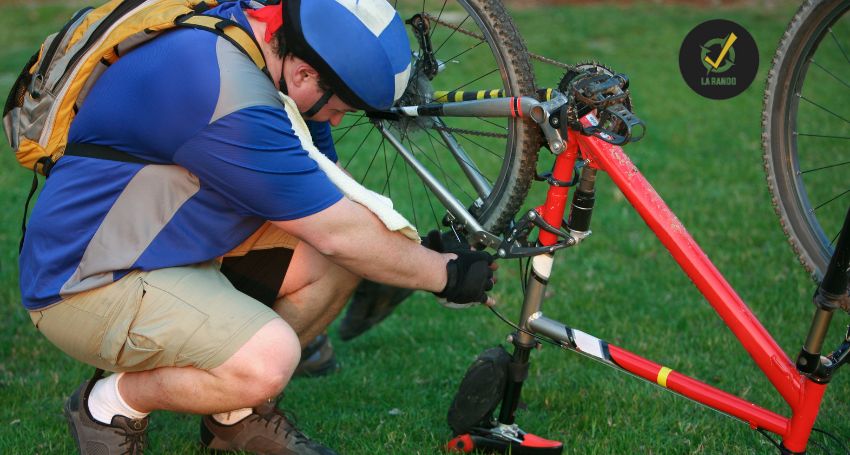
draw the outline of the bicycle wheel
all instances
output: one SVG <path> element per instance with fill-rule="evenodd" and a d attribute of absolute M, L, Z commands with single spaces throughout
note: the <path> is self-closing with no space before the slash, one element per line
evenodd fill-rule
<path fill-rule="evenodd" d="M 416 16 L 424 19 L 427 31 L 416 36 L 413 24 L 408 24 L 409 39 L 414 50 L 411 82 L 399 105 L 417 105 L 440 100 L 440 92 L 463 92 L 467 98 L 478 96 L 533 96 L 535 92 L 532 71 L 524 44 L 501 3 L 493 0 L 397 0 L 395 6 L 403 20 L 408 21 Z M 526 195 L 533 177 L 540 140 L 539 128 L 531 121 L 511 118 L 478 118 L 418 117 L 398 120 L 380 120 L 382 126 L 392 134 L 470 211 L 485 230 L 499 234 L 512 219 Z M 363 185 L 392 199 L 396 209 L 416 225 L 422 235 L 430 229 L 443 228 L 446 211 L 366 115 L 349 115 L 334 131 L 334 138 L 341 164 Z M 435 59 L 429 60 L 421 39 L 426 36 Z"/>
<path fill-rule="evenodd" d="M 775 209 L 780 218 L 784 230 L 799 259 L 813 277 L 819 281 L 823 276 L 850 200 L 850 183 L 846 173 L 850 168 L 850 54 L 850 16 L 845 14 L 850 8 L 850 2 L 833 0 L 808 0 L 800 7 L 781 39 L 768 77 L 762 119 L 765 170 Z"/>

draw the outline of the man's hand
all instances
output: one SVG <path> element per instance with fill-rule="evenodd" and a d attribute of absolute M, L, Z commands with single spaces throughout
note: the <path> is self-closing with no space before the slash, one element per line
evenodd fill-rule
<path fill-rule="evenodd" d="M 493 272 L 495 268 L 493 256 L 486 252 L 471 250 L 468 245 L 462 243 L 455 246 L 447 251 L 440 234 L 436 231 L 431 231 L 423 244 L 434 251 L 453 254 L 457 256 L 446 264 L 447 276 L 446 287 L 439 293 L 434 293 L 438 297 L 443 298 L 450 302 L 449 307 L 456 308 L 468 307 L 480 303 L 486 303 L 488 298 L 486 292 L 492 289 L 495 282 Z"/>

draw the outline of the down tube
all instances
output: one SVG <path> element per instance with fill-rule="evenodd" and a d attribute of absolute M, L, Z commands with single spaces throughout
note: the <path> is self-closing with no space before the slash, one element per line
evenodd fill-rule
<path fill-rule="evenodd" d="M 786 447 L 792 450 L 804 448 L 816 416 L 825 385 L 814 383 L 799 374 L 791 361 L 699 247 L 680 222 L 630 160 L 620 147 L 614 146 L 592 136 L 581 136 L 570 131 L 570 141 L 577 141 L 586 158 L 608 174 L 711 305 L 791 408 L 794 415 L 785 439 Z"/>

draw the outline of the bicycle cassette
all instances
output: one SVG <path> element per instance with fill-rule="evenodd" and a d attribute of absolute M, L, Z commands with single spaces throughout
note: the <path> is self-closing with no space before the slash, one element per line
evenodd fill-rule
<path fill-rule="evenodd" d="M 562 110 L 560 124 L 573 128 L 587 135 L 592 135 L 615 145 L 621 145 L 639 140 L 645 135 L 645 126 L 642 120 L 633 114 L 629 89 L 629 80 L 625 74 L 617 73 L 605 66 L 595 62 L 584 62 L 573 66 L 562 78 L 558 85 L 558 90 L 566 94 L 570 100 L 566 109 Z M 580 119 L 595 111 L 596 125 L 585 126 L 580 123 Z"/>

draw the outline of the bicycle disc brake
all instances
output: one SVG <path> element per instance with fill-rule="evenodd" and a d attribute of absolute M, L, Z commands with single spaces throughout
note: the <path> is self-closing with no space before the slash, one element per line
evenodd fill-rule
<path fill-rule="evenodd" d="M 586 135 L 592 135 L 612 144 L 619 145 L 640 140 L 645 135 L 645 125 L 632 111 L 628 77 L 623 74 L 615 74 L 613 70 L 594 62 L 577 64 L 564 75 L 558 85 L 558 90 L 570 96 L 570 106 L 561 112 L 561 125 L 568 125 Z M 586 126 L 582 125 L 579 120 L 595 110 L 597 121 L 596 125 Z"/>

